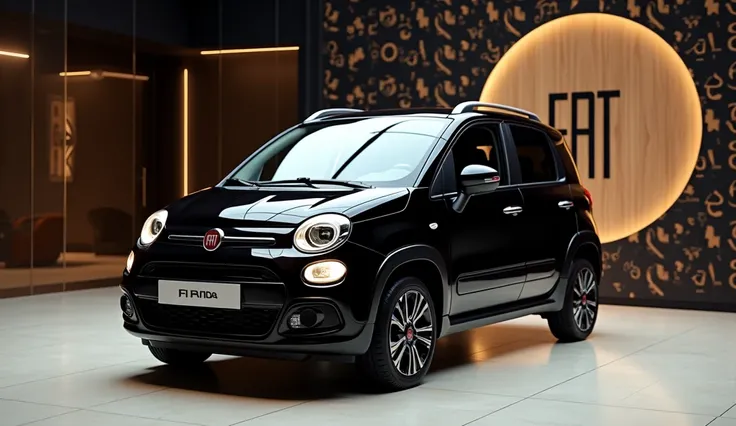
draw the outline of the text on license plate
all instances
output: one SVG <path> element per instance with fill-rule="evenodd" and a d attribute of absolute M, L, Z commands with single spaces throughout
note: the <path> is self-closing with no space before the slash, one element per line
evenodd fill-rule
<path fill-rule="evenodd" d="M 158 303 L 162 304 L 186 306 L 205 307 L 227 309 L 240 309 L 241 305 L 241 295 L 240 286 L 236 284 L 215 283 L 184 281 L 163 280 L 159 280 L 158 285 Z"/>

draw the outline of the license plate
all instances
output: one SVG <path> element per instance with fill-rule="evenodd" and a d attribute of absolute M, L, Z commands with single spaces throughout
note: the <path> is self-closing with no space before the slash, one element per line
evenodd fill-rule
<path fill-rule="evenodd" d="M 158 303 L 160 304 L 214 308 L 239 310 L 241 306 L 241 293 L 239 284 L 229 284 L 185 281 L 159 280 L 158 285 Z"/>

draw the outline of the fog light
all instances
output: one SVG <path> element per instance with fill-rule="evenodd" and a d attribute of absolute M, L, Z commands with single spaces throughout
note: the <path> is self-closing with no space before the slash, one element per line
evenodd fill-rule
<path fill-rule="evenodd" d="M 301 320 L 301 316 L 300 313 L 295 313 L 290 316 L 289 321 L 289 327 L 293 329 L 303 328 L 302 327 Z"/>
<path fill-rule="evenodd" d="M 125 316 L 132 319 L 135 315 L 135 311 L 134 310 L 131 302 L 128 296 L 126 295 L 122 295 L 120 301 L 121 308 Z"/>
<path fill-rule="evenodd" d="M 330 285 L 338 283 L 346 276 L 346 267 L 342 262 L 336 261 L 323 261 L 321 262 L 317 262 L 307 266 L 304 270 L 303 277 L 307 283 L 322 286 Z"/>
<path fill-rule="evenodd" d="M 289 318 L 289 327 L 293 329 L 297 329 L 310 328 L 315 326 L 324 318 L 324 314 L 315 310 L 311 308 L 307 308 L 293 314 Z"/>
<path fill-rule="evenodd" d="M 126 270 L 131 273 L 134 262 L 134 253 L 135 252 L 131 251 L 127 259 L 126 266 Z"/>

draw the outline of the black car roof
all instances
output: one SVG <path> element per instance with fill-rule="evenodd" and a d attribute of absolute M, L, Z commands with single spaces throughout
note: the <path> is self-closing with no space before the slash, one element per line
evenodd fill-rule
<path fill-rule="evenodd" d="M 535 119 L 524 117 L 521 115 L 510 111 L 508 112 L 501 110 L 472 111 L 460 113 L 453 113 L 453 108 L 440 108 L 419 107 L 415 108 L 395 109 L 382 109 L 365 111 L 335 108 L 334 110 L 323 110 L 326 115 L 310 121 L 326 122 L 348 118 L 365 118 L 387 116 L 424 117 L 447 118 L 469 118 L 482 116 L 500 119 L 511 123 L 522 124 L 535 127 L 548 133 L 553 139 L 558 140 L 563 136 L 555 129 L 539 121 L 537 117 L 533 115 Z"/>

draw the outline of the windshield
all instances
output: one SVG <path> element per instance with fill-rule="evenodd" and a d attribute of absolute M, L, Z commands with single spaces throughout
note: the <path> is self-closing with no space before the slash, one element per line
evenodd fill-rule
<path fill-rule="evenodd" d="M 412 186 L 423 164 L 437 140 L 451 120 L 443 118 L 425 117 L 401 117 L 389 116 L 309 125 L 297 128 L 281 136 L 255 155 L 234 174 L 234 178 L 249 181 L 280 181 L 307 178 L 314 180 L 337 180 L 363 183 L 375 186 Z"/>

